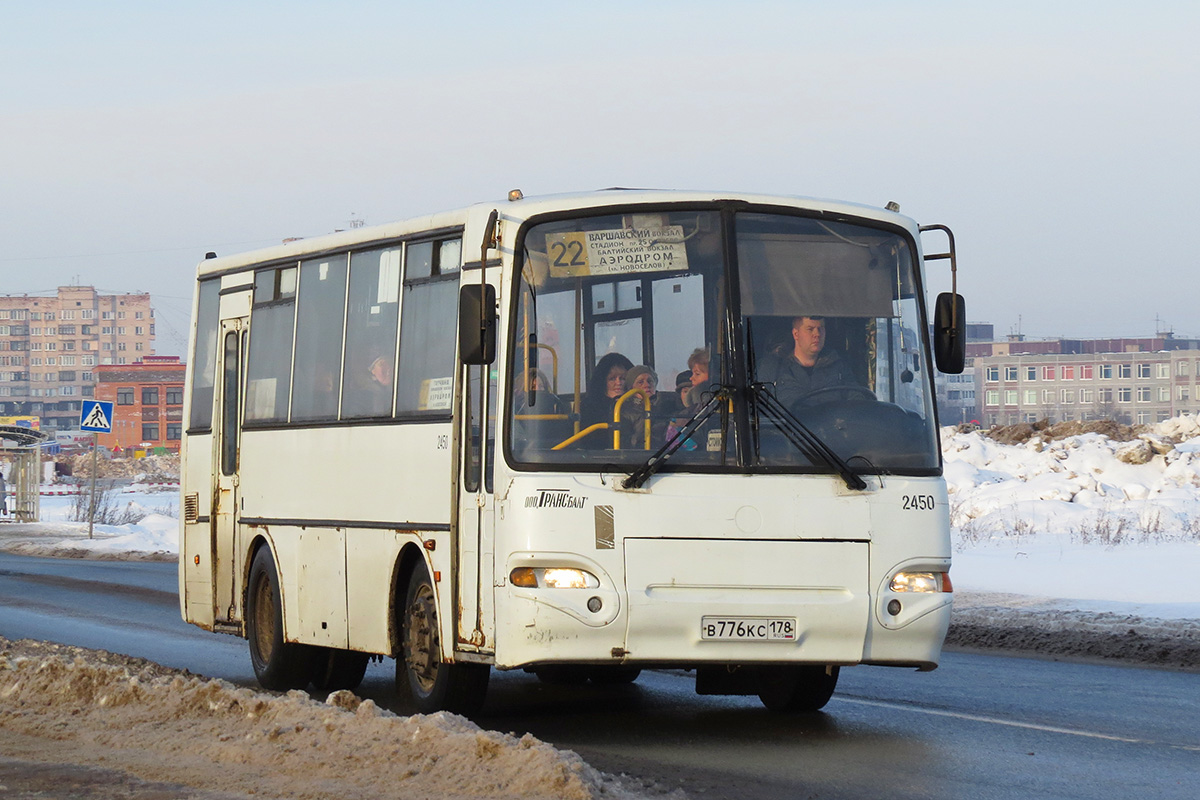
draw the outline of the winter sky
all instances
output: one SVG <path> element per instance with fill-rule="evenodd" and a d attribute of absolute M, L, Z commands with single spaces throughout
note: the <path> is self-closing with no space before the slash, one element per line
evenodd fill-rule
<path fill-rule="evenodd" d="M 619 186 L 742 190 L 839 198 L 877 205 L 893 200 L 921 223 L 946 223 L 955 230 L 969 318 L 1033 336 L 1151 335 L 1157 324 L 1200 337 L 1195 301 L 1191 218 L 1200 195 L 1200 102 L 1200 4 L 1189 2 L 783 2 L 452 2 L 17 2 L 0 5 L 0 293 L 45 293 L 76 281 L 109 292 L 150 291 L 158 310 L 158 352 L 182 353 L 194 266 L 208 250 L 231 253 L 347 227 L 353 218 L 373 224 L 496 198 L 519 186 L 528 195 Z M 933 263 L 931 290 L 948 289 L 947 262 Z"/>

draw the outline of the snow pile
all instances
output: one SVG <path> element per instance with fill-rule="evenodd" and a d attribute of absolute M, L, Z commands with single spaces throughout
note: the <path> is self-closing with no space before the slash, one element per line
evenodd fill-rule
<path fill-rule="evenodd" d="M 1030 534 L 1066 534 L 1074 541 L 1107 545 L 1177 541 L 1200 542 L 1200 432 L 1191 417 L 1170 420 L 1124 443 L 1093 432 L 1049 441 L 1036 434 L 1022 445 L 1004 445 L 979 432 L 961 433 L 949 428 L 942 432 L 947 484 L 952 498 L 952 518 L 960 544 Z"/>
<path fill-rule="evenodd" d="M 151 663 L 41 643 L 0 641 L 0 729 L 59 743 L 74 762 L 127 770 L 144 778 L 230 792 L 301 798 L 375 798 L 386 796 L 458 798 L 501 798 L 582 800 L 638 797 L 613 779 L 591 768 L 573 752 L 561 751 L 529 735 L 521 737 L 483 730 L 465 718 L 445 713 L 401 718 L 345 691 L 335 692 L 322 704 L 301 691 L 270 695 L 170 670 Z"/>
<path fill-rule="evenodd" d="M 177 480 L 180 473 L 180 457 L 178 453 L 169 453 L 164 455 L 150 455 L 139 459 L 103 457 L 96 459 L 96 473 L 98 479 L 133 479 L 140 482 L 151 483 L 163 483 Z M 56 471 L 72 477 L 79 481 L 90 481 L 93 460 L 90 452 L 71 456 L 64 456 L 56 459 L 57 467 Z"/>
<path fill-rule="evenodd" d="M 1147 428 L 1125 442 L 1092 432 L 1058 438 L 1035 434 L 1021 444 L 1002 444 L 979 432 L 943 431 L 943 449 L 955 548 L 953 573 L 957 589 L 1070 600 L 1073 608 L 1165 618 L 1200 618 L 1200 598 L 1193 579 L 1200 569 L 1200 426 L 1193 417 L 1181 417 Z"/>
<path fill-rule="evenodd" d="M 1187 415 L 1139 430 L 1111 424 L 1103 433 L 1087 432 L 1079 423 L 983 433 L 944 429 L 942 435 L 955 552 L 952 570 L 957 594 L 947 645 L 1113 660 L 1192 669 L 1200 662 L 1200 594 L 1195 587 L 1195 575 L 1200 573 L 1200 422 Z"/>

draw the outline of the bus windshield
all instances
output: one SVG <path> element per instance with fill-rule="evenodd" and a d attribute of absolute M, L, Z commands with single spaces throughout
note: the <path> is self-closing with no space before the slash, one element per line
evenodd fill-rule
<path fill-rule="evenodd" d="M 665 471 L 699 471 L 934 474 L 939 468 L 929 366 L 914 243 L 903 230 L 883 226 L 767 211 L 672 208 L 535 221 L 521 235 L 505 404 L 508 454 L 518 468 L 633 471 L 666 447 Z"/>

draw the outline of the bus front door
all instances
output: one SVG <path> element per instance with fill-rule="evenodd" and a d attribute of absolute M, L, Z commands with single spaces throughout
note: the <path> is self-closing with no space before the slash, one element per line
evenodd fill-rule
<path fill-rule="evenodd" d="M 238 601 L 241 579 L 237 556 L 239 485 L 239 442 L 243 369 L 243 349 L 248 318 L 222 319 L 220 346 L 218 419 L 214 420 L 215 466 L 214 496 L 212 503 L 212 542 L 214 625 L 215 629 L 240 632 L 241 605 Z"/>
<path fill-rule="evenodd" d="M 495 439 L 495 391 L 494 378 L 484 382 L 484 375 L 490 375 L 492 366 L 468 366 L 463 402 L 462 426 L 460 430 L 462 473 L 458 482 L 456 600 L 455 634 L 459 649 L 488 653 L 494 652 L 493 562 L 494 558 L 494 538 L 493 451 Z M 489 413 L 482 413 L 486 403 Z"/>

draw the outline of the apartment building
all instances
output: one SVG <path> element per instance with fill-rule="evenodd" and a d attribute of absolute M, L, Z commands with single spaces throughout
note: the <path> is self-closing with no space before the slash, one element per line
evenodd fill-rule
<path fill-rule="evenodd" d="M 1072 420 L 1113 419 L 1129 424 L 1147 424 L 1165 420 L 1183 413 L 1200 414 L 1200 351 L 1195 340 L 1150 340 L 1160 344 L 1190 346 L 1186 348 L 1108 352 L 1035 353 L 1007 351 L 974 358 L 979 419 L 984 426 L 1013 424 L 1047 419 L 1053 422 Z M 1101 343 L 1101 348 L 1114 346 Z"/>
<path fill-rule="evenodd" d="M 147 356 L 132 364 L 99 365 L 96 369 L 97 380 L 95 398 L 114 403 L 111 433 L 98 433 L 97 445 L 113 450 L 148 449 L 159 447 L 178 452 L 182 437 L 185 366 L 177 356 Z"/>
<path fill-rule="evenodd" d="M 0 294 L 0 415 L 40 417 L 42 431 L 77 428 L 82 400 L 94 396 L 96 367 L 106 364 L 125 364 L 154 354 L 155 324 L 149 293 L 101 295 L 92 286 L 64 286 L 50 296 Z"/>

